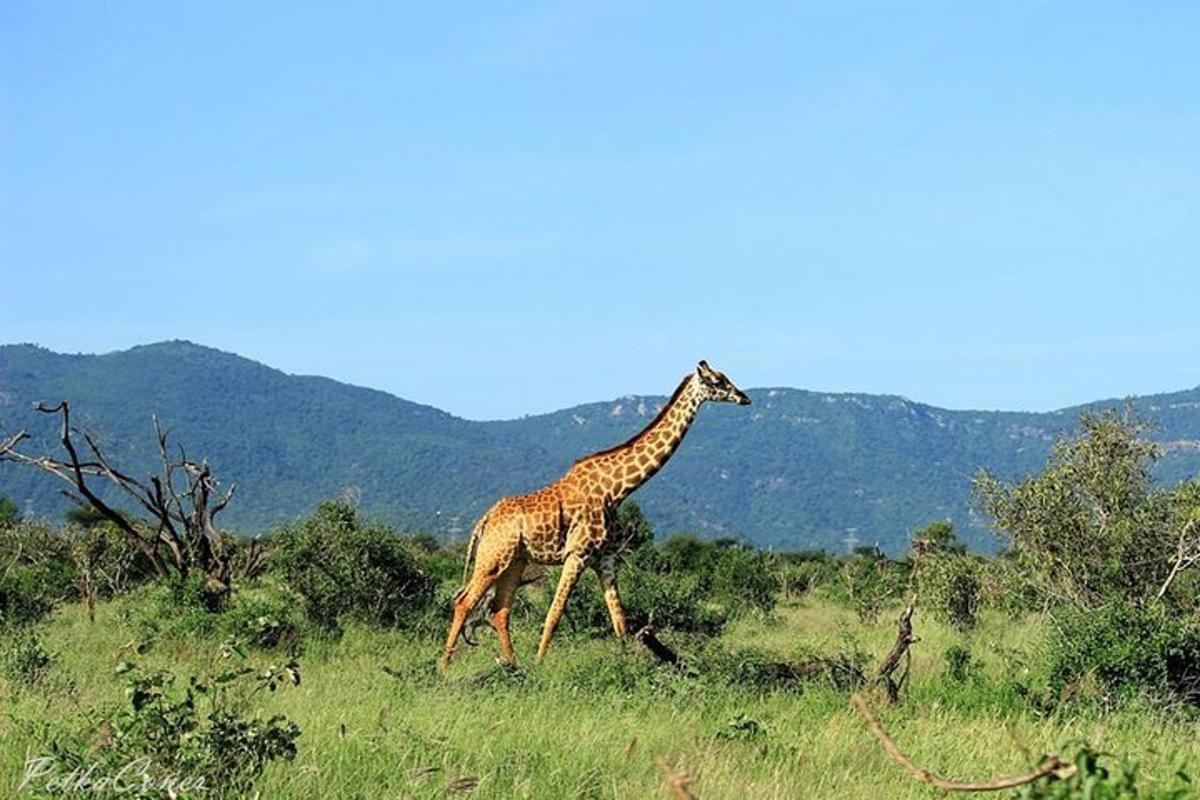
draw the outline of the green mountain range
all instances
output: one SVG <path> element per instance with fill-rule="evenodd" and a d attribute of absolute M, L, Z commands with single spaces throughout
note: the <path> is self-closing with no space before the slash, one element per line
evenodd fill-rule
<path fill-rule="evenodd" d="M 219 478 L 238 484 L 238 495 L 222 520 L 236 529 L 254 533 L 305 514 L 321 499 L 352 491 L 367 513 L 452 538 L 465 536 L 476 516 L 501 494 L 528 491 L 558 477 L 577 457 L 624 440 L 646 424 L 665 400 L 664 396 L 632 396 L 509 421 L 470 421 L 381 392 L 317 377 L 289 375 L 233 354 L 177 340 L 100 355 L 64 355 L 31 345 L 0 346 L 0 435 L 25 427 L 33 436 L 26 450 L 58 453 L 54 419 L 31 411 L 34 401 L 71 400 L 74 422 L 98 435 L 114 462 L 147 474 L 155 463 L 150 418 L 155 413 L 193 458 L 208 458 Z M 988 549 L 997 543 L 970 506 L 970 478 L 983 466 L 1004 477 L 1018 477 L 1040 467 L 1055 437 L 1072 429 L 1081 410 L 1130 403 L 1153 425 L 1165 451 L 1158 478 L 1171 482 L 1200 475 L 1200 388 L 1041 413 L 946 410 L 887 395 L 816 393 L 787 387 L 751 389 L 751 407 L 705 406 L 680 450 L 659 475 L 634 495 L 660 532 L 692 531 L 704 536 L 739 536 L 760 547 L 843 550 L 851 544 L 878 544 L 892 553 L 905 549 L 909 532 L 934 519 L 953 519 L 971 545 Z M 24 467 L 0 464 L 0 495 L 10 496 L 28 513 L 55 516 L 66 506 L 53 479 Z"/>

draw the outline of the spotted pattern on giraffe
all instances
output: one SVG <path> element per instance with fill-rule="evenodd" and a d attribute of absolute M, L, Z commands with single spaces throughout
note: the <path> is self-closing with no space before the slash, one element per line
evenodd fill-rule
<path fill-rule="evenodd" d="M 482 517 L 472 531 L 467 554 L 467 568 L 470 573 L 455 600 L 451 626 L 439 666 L 448 666 L 464 624 L 476 606 L 490 592 L 491 623 L 497 632 L 502 656 L 506 662 L 516 664 L 509 627 L 512 603 L 527 564 L 562 564 L 563 570 L 542 631 L 536 659 L 542 661 L 569 596 L 585 567 L 593 569 L 598 575 L 617 638 L 625 635 L 625 622 L 617 584 L 619 538 L 615 514 L 622 500 L 659 471 L 680 445 L 703 403 L 710 401 L 749 405 L 750 399 L 723 374 L 701 361 L 695 370 L 684 377 L 667 403 L 644 429 L 627 442 L 577 460 L 559 480 L 531 493 L 501 498 Z"/>

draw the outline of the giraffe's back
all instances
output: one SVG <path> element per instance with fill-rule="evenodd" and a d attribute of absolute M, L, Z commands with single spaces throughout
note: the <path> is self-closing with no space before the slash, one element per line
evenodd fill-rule
<path fill-rule="evenodd" d="M 561 487 L 554 484 L 530 493 L 501 498 L 485 515 L 485 526 L 479 546 L 480 557 L 497 548 L 517 548 L 517 553 L 537 563 L 562 563 L 567 528 L 566 505 Z"/>

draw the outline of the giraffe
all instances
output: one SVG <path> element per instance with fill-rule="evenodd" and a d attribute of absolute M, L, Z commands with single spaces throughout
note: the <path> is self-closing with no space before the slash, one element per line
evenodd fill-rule
<path fill-rule="evenodd" d="M 616 637 L 623 638 L 626 626 L 617 586 L 616 515 L 620 502 L 660 470 L 678 447 L 701 406 L 706 401 L 729 402 L 747 406 L 752 401 L 723 374 L 701 360 L 695 370 L 684 377 L 673 394 L 649 425 L 627 442 L 577 460 L 559 480 L 530 494 L 500 498 L 474 526 L 468 544 L 463 587 L 454 600 L 453 617 L 439 668 L 448 666 L 466 619 L 489 590 L 493 592 L 490 604 L 491 622 L 497 632 L 503 660 L 510 664 L 517 663 L 508 625 L 512 607 L 526 564 L 562 564 L 561 576 L 542 631 L 535 662 L 541 662 L 571 592 L 586 567 L 597 571 Z"/>

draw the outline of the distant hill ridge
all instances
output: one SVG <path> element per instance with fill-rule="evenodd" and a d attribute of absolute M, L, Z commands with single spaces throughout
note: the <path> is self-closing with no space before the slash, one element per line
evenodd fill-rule
<path fill-rule="evenodd" d="M 150 416 L 155 412 L 192 457 L 208 457 L 220 478 L 239 483 L 238 496 L 223 520 L 232 527 L 257 532 L 306 513 L 318 501 L 352 487 L 366 512 L 449 537 L 463 537 L 476 516 L 500 494 L 531 490 L 556 477 L 580 456 L 622 441 L 646 424 L 665 400 L 664 396 L 631 396 L 508 421 L 471 421 L 382 392 L 312 376 L 293 376 L 237 355 L 180 340 L 99 355 L 65 355 L 31 345 L 0 345 L 0 434 L 27 427 L 35 435 L 29 449 L 57 450 L 53 421 L 30 411 L 33 401 L 70 399 L 76 422 L 98 433 L 119 462 L 147 472 L 153 464 Z M 661 532 L 692 531 L 705 535 L 738 535 L 759 546 L 844 550 L 849 545 L 878 543 L 892 552 L 904 549 L 909 532 L 934 518 L 951 518 L 976 547 L 994 546 L 994 540 L 970 510 L 970 479 L 981 466 L 1014 478 L 1039 467 L 1055 437 L 1073 428 L 1080 411 L 1125 403 L 1114 399 L 1048 413 L 946 410 L 889 395 L 833 394 L 778 387 L 749 390 L 755 404 L 747 409 L 716 405 L 703 411 L 680 451 L 654 480 L 635 495 Z M 1200 388 L 1129 400 L 1153 425 L 1166 453 L 1158 469 L 1161 480 L 1174 481 L 1200 474 Z M 11 465 L 0 466 L 0 490 L 34 514 L 58 514 L 64 503 L 51 479 Z"/>

